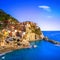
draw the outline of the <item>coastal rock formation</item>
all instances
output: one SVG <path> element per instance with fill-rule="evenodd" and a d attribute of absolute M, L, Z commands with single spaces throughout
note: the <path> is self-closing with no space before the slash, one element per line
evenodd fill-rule
<path fill-rule="evenodd" d="M 25 48 L 30 48 L 31 47 L 30 42 L 40 40 L 44 40 L 48 42 L 50 42 L 54 44 L 60 45 L 60 42 L 55 41 L 47 38 L 46 36 L 45 38 L 39 26 L 35 23 L 30 21 L 20 22 L 16 19 L 10 15 L 6 13 L 2 10 L 0 8 L 0 54 L 3 53 L 7 52 L 18 49 Z M 37 47 L 35 44 L 34 47 Z"/>
<path fill-rule="evenodd" d="M 42 40 L 44 36 L 43 35 L 39 26 L 37 26 L 37 24 L 33 22 L 30 21 L 20 22 L 16 19 L 10 15 L 6 13 L 2 10 L 0 8 L 0 48 L 2 48 L 2 50 L 0 50 L 0 54 L 3 50 L 5 53 L 4 49 L 9 50 L 8 48 L 10 47 L 10 50 L 13 50 L 21 48 L 26 48 L 30 46 L 30 42 L 33 41 Z"/>

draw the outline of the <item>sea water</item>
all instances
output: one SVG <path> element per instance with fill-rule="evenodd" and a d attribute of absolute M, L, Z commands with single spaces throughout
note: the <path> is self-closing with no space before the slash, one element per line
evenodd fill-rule
<path fill-rule="evenodd" d="M 1 56 L 0 55 L 0 60 L 60 60 L 60 46 L 58 46 L 49 42 L 44 41 L 42 40 L 43 41 L 38 41 L 30 43 L 33 45 L 36 44 L 38 46 L 36 48 L 32 47 L 33 48 L 29 48 L 17 50 L 14 51 Z M 50 39 L 55 40 L 60 42 L 60 31 L 43 31 L 43 34 L 49 38 Z"/>

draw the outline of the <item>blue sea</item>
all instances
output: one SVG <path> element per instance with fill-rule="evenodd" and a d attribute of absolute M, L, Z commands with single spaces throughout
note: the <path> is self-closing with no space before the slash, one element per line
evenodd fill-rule
<path fill-rule="evenodd" d="M 36 44 L 38 46 L 36 48 L 32 48 L 34 47 L 25 49 L 16 50 L 12 52 L 5 54 L 1 56 L 0 55 L 0 60 L 60 60 L 60 46 L 58 46 L 49 42 L 45 41 L 41 40 L 43 41 L 38 41 L 30 43 L 32 44 Z M 49 38 L 50 39 L 55 40 L 60 42 L 60 31 L 43 31 L 43 34 Z"/>

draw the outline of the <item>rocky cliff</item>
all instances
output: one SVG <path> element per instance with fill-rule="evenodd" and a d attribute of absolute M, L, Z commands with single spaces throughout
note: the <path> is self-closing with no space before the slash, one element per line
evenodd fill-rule
<path fill-rule="evenodd" d="M 12 50 L 14 49 L 15 50 L 15 49 L 24 48 L 30 46 L 30 41 L 33 41 L 42 40 L 43 38 L 44 37 L 40 28 L 36 23 L 30 21 L 20 22 L 16 19 L 2 10 L 0 10 L 0 49 L 2 45 L 3 46 L 6 47 L 8 50 L 9 46 Z M 3 51 L 5 51 L 5 49 L 4 47 Z M 2 51 L 2 50 L 0 51 L 1 53 Z M 12 49 L 12 48 L 13 48 L 13 49 Z"/>
<path fill-rule="evenodd" d="M 44 37 L 40 28 L 36 23 L 30 21 L 20 22 L 16 19 L 2 10 L 0 8 L 0 53 L 2 53 L 14 50 L 22 48 L 26 48 L 30 47 L 30 41 L 33 41 L 42 40 L 43 38 Z M 3 47 L 4 47 L 4 48 L 3 49 Z"/>

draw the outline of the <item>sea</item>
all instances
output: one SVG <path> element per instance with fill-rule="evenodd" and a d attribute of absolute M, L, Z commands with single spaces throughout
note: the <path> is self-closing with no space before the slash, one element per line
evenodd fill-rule
<path fill-rule="evenodd" d="M 38 46 L 36 48 L 32 47 L 32 48 L 21 49 L 10 52 L 3 55 L 0 55 L 0 60 L 60 60 L 60 45 L 56 45 L 46 41 L 42 40 L 41 41 L 31 42 L 31 45 L 35 45 L 34 44 Z M 48 37 L 48 38 L 53 40 L 58 41 L 60 42 L 60 31 L 42 31 L 44 35 Z"/>

